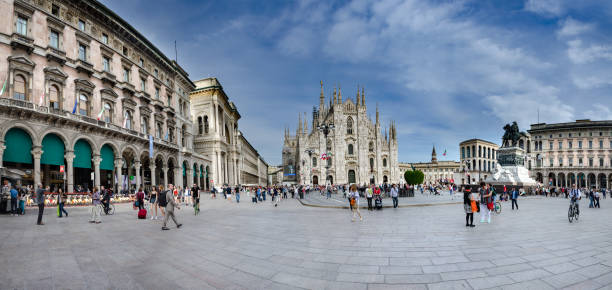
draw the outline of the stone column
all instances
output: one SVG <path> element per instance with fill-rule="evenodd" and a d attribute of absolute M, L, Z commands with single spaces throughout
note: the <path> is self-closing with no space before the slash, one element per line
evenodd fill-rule
<path fill-rule="evenodd" d="M 216 175 L 218 171 L 217 166 L 217 153 L 215 152 L 213 152 L 212 157 L 212 161 L 211 168 L 213 171 L 213 173 L 209 176 L 212 176 L 213 180 L 213 182 L 218 182 L 218 179 Z"/>
<path fill-rule="evenodd" d="M 31 149 L 31 153 L 34 159 L 34 189 L 37 189 L 39 184 L 41 183 L 40 172 L 40 160 L 43 153 L 42 148 L 41 146 L 34 146 L 32 150 Z"/>
<path fill-rule="evenodd" d="M 150 161 L 149 163 L 149 167 L 151 172 L 151 183 L 152 187 L 157 187 L 156 180 L 156 166 L 154 161 Z"/>
<path fill-rule="evenodd" d="M 167 176 L 168 176 L 167 174 L 168 168 L 165 164 L 162 168 L 163 174 L 162 172 L 164 179 L 164 189 L 167 189 L 168 187 L 168 180 Z"/>
<path fill-rule="evenodd" d="M 186 183 L 185 187 L 192 187 L 190 186 L 194 183 L 193 180 L 193 168 L 189 166 L 186 168 L 185 175 L 186 173 L 187 185 Z"/>
<path fill-rule="evenodd" d="M 6 148 L 6 146 L 5 146 L 3 141 L 0 141 L 0 166 L 4 165 L 3 164 L 3 153 Z"/>
<path fill-rule="evenodd" d="M 181 186 L 182 182 L 182 177 L 180 176 L 181 170 L 183 168 L 175 167 L 174 167 L 172 173 L 174 177 L 174 186 L 177 187 Z"/>
<path fill-rule="evenodd" d="M 136 190 L 137 192 L 141 185 L 141 172 L 140 174 L 141 165 L 140 161 L 136 160 L 134 163 L 134 167 L 136 171 L 135 177 L 136 179 Z"/>
<path fill-rule="evenodd" d="M 74 192 L 74 186 L 73 181 L 74 183 L 73 176 L 73 160 L 75 157 L 75 155 L 73 151 L 68 151 L 65 153 L 66 165 L 66 169 L 65 167 L 66 175 L 66 179 L 67 187 L 66 191 L 69 192 Z"/>
<path fill-rule="evenodd" d="M 92 159 L 94 166 L 94 187 L 96 187 L 100 188 L 100 164 L 102 160 L 101 156 L 99 155 L 94 155 Z"/>
<path fill-rule="evenodd" d="M 116 177 L 116 182 L 114 179 L 114 182 L 115 192 L 119 192 L 120 184 L 121 184 L 123 180 L 122 175 L 122 168 L 123 162 L 121 158 L 117 158 L 114 162 L 115 168 L 115 173 L 113 178 L 115 179 Z"/>

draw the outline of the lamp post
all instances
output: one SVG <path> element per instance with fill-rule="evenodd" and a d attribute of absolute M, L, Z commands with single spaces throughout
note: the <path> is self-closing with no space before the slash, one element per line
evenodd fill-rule
<path fill-rule="evenodd" d="M 332 123 L 328 123 L 326 124 L 324 123 L 317 126 L 317 129 L 324 134 L 325 140 L 327 140 L 328 135 L 335 127 L 336 126 Z M 326 175 L 328 175 L 329 171 L 330 166 L 328 162 L 326 165 Z M 328 176 L 326 177 L 326 181 L 329 180 Z M 329 151 L 328 153 L 326 149 L 326 155 L 328 155 Z"/>
<path fill-rule="evenodd" d="M 314 152 L 314 150 L 310 149 L 306 149 L 305 152 L 306 153 L 308 154 L 309 158 L 310 167 L 309 178 L 311 185 L 312 183 L 312 169 L 313 171 L 312 164 L 312 155 Z"/>

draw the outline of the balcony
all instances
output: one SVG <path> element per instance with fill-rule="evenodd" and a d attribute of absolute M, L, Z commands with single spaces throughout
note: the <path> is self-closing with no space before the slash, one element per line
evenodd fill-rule
<path fill-rule="evenodd" d="M 87 73 L 90 78 L 93 73 L 94 71 L 93 69 L 93 65 L 90 63 L 86 61 L 79 59 L 78 59 L 76 63 L 76 68 L 78 72 L 82 72 Z"/>
<path fill-rule="evenodd" d="M 111 86 L 115 86 L 116 82 L 116 78 L 115 75 L 107 71 L 102 71 L 101 74 L 101 79 L 102 81 L 107 83 Z"/>
<path fill-rule="evenodd" d="M 130 93 L 128 94 L 134 95 L 136 91 L 135 88 L 135 86 L 128 82 L 120 82 L 117 86 L 125 92 Z"/>
<path fill-rule="evenodd" d="M 63 110 L 50 108 L 45 106 L 39 106 L 31 102 L 7 98 L 0 98 L 0 113 L 5 114 L 16 114 L 25 118 L 32 119 L 46 120 L 50 123 L 55 123 L 57 122 L 82 128 L 80 130 L 89 130 L 105 134 L 111 136 L 122 135 L 130 138 L 130 143 L 140 142 L 148 144 L 148 138 L 145 134 L 118 126 L 114 124 L 96 120 L 95 118 L 70 113 Z M 170 142 L 155 138 L 154 143 L 158 146 L 163 146 L 166 148 L 174 150 L 180 150 L 179 146 Z"/>
<path fill-rule="evenodd" d="M 62 64 L 63 66 L 66 61 L 66 54 L 64 51 L 48 46 L 46 50 L 46 57 L 48 61 L 53 61 L 58 62 L 61 66 Z"/>
<path fill-rule="evenodd" d="M 151 103 L 152 100 L 149 94 L 141 91 L 136 93 L 135 96 L 139 98 L 147 103 Z"/>
<path fill-rule="evenodd" d="M 22 49 L 26 50 L 28 54 L 32 53 L 34 49 L 33 39 L 27 36 L 17 33 L 13 33 L 11 36 L 11 40 L 10 44 L 13 49 L 21 48 Z"/>

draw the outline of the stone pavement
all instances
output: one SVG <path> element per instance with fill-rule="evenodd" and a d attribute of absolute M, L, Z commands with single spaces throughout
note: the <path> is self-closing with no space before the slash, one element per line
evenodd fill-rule
<path fill-rule="evenodd" d="M 191 207 L 184 208 L 176 214 L 184 225 L 180 230 L 160 231 L 160 221 L 138 220 L 129 205 L 119 205 L 115 216 L 103 216 L 102 224 L 88 224 L 86 208 L 70 209 L 70 218 L 57 219 L 48 208 L 44 226 L 35 226 L 34 209 L 23 217 L 0 216 L 0 288 L 5 289 L 102 289 L 356 289 L 552 289 L 559 288 L 580 289 L 612 289 L 612 200 L 603 200 L 601 209 L 589 209 L 584 199 L 581 204 L 582 213 L 579 222 L 570 224 L 567 220 L 568 200 L 555 198 L 519 199 L 520 211 L 511 211 L 508 203 L 504 203 L 502 215 L 494 215 L 491 224 L 478 224 L 476 228 L 465 228 L 462 205 L 445 205 L 388 209 L 376 212 L 362 211 L 364 222 L 351 222 L 348 210 L 306 207 L 294 200 L 283 200 L 276 209 L 270 203 L 252 204 L 244 196 L 241 204 L 204 198 L 201 215 L 194 216 Z"/>
<path fill-rule="evenodd" d="M 415 191 L 414 197 L 398 197 L 398 203 L 400 207 L 409 206 L 418 206 L 436 204 L 440 204 L 463 203 L 463 193 L 459 192 L 451 196 L 448 191 L 444 191 L 439 195 L 432 195 L 426 192 L 425 194 Z M 305 196 L 301 201 L 306 205 L 325 207 L 341 207 L 348 208 L 349 206 L 348 201 L 342 193 L 334 194 L 328 199 L 325 194 L 321 195 L 319 191 L 313 191 Z M 387 197 L 383 198 L 383 207 L 392 207 L 392 199 Z M 367 199 L 360 197 L 360 207 L 367 208 Z"/>

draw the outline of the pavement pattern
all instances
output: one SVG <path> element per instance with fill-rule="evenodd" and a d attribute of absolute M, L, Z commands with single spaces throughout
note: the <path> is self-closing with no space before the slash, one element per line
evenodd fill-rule
<path fill-rule="evenodd" d="M 351 222 L 349 210 L 307 207 L 291 199 L 282 201 L 276 208 L 270 202 L 253 204 L 245 196 L 240 204 L 222 199 L 211 200 L 207 197 L 202 200 L 202 213 L 195 217 L 190 206 L 177 211 L 177 218 L 185 225 L 178 230 L 173 224 L 170 231 L 161 231 L 161 220 L 138 220 L 130 205 L 118 205 L 116 215 L 102 217 L 102 224 L 88 224 L 88 208 L 69 208 L 70 217 L 60 219 L 52 215 L 55 210 L 46 208 L 45 226 L 36 226 L 35 209 L 28 210 L 27 215 L 18 217 L 0 216 L 0 289 L 326 289 L 612 289 L 612 201 L 608 199 L 601 202 L 602 209 L 589 209 L 586 201 L 582 199 L 580 221 L 570 224 L 567 219 L 568 200 L 558 198 L 520 199 L 520 211 L 510 211 L 510 203 L 503 203 L 502 214 L 493 216 L 491 224 L 477 224 L 476 228 L 466 228 L 462 205 L 443 205 L 401 208 L 370 212 L 362 210 L 364 221 Z"/>

